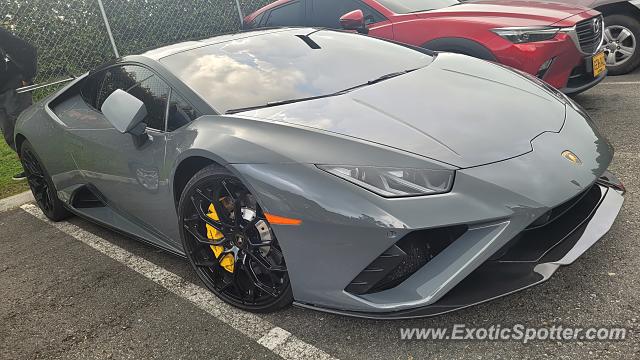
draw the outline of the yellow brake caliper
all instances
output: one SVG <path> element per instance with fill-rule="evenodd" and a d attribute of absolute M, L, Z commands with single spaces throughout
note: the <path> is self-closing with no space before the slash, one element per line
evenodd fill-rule
<path fill-rule="evenodd" d="M 220 264 L 227 272 L 234 273 L 234 256 L 231 254 L 227 254 L 218 260 Z M 217 241 L 224 238 L 223 234 L 212 226 L 206 223 L 207 238 L 211 240 Z M 223 251 L 224 247 L 220 245 L 209 245 L 214 254 L 217 260 Z M 209 213 L 206 215 L 213 220 L 219 221 L 219 217 L 212 203 L 208 209 Z"/>

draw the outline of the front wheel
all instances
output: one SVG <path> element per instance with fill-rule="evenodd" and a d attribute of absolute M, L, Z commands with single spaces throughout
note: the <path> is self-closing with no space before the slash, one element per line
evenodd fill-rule
<path fill-rule="evenodd" d="M 209 166 L 197 173 L 188 183 L 181 196 L 179 207 L 179 217 L 182 241 L 185 253 L 198 276 L 210 290 L 227 303 L 245 310 L 255 312 L 271 312 L 291 304 L 293 297 L 283 253 L 265 215 L 251 192 L 243 185 L 241 181 L 219 166 Z"/>
<path fill-rule="evenodd" d="M 620 75 L 628 73 L 634 70 L 640 63 L 640 51 L 638 45 L 640 38 L 640 21 L 632 16 L 616 14 L 607 16 L 605 19 L 604 49 L 606 56 L 607 67 L 610 75 Z"/>

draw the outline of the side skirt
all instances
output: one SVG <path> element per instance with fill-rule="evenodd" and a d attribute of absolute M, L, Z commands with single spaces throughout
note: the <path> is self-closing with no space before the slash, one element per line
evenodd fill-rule
<path fill-rule="evenodd" d="M 182 258 L 186 258 L 184 252 L 179 248 L 167 245 L 167 241 L 163 240 L 132 221 L 121 215 L 115 210 L 109 206 L 107 201 L 90 186 L 86 185 L 77 189 L 71 197 L 70 201 L 64 203 L 65 207 L 72 213 L 77 216 L 122 235 L 144 243 L 163 250 Z M 90 197 L 90 201 L 86 200 Z"/>

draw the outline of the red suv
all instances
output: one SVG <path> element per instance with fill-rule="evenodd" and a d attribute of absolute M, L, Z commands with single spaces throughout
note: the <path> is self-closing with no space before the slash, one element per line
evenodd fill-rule
<path fill-rule="evenodd" d="M 348 29 L 433 50 L 456 52 L 508 65 L 536 76 L 568 94 L 575 94 L 593 87 L 606 76 L 606 63 L 604 54 L 600 48 L 603 42 L 604 26 L 600 12 L 578 6 L 556 3 L 513 0 L 492 0 L 461 3 L 457 0 L 279 0 L 245 17 L 245 28 L 284 26 L 306 26 Z"/>

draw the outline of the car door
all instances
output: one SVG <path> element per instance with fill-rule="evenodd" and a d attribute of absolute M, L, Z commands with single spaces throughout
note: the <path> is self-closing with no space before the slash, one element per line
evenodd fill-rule
<path fill-rule="evenodd" d="M 107 202 L 110 208 L 160 238 L 176 243 L 178 239 L 170 240 L 177 224 L 168 178 L 171 174 L 165 163 L 167 138 L 166 129 L 166 120 L 171 90 L 167 83 L 150 69 L 141 65 L 133 64 L 113 66 L 101 72 L 89 92 L 96 92 L 92 99 L 93 111 L 87 119 L 94 124 L 74 133 L 75 142 L 80 144 L 75 151 L 81 150 L 74 157 L 87 183 L 92 185 Z M 120 89 L 133 95 L 144 103 L 148 114 L 144 121 L 147 126 L 147 134 L 137 137 L 130 134 L 122 134 L 114 128 L 99 110 L 106 99 L 115 89 Z"/>
<path fill-rule="evenodd" d="M 311 20 L 309 25 L 328 28 L 341 29 L 340 18 L 347 13 L 356 10 L 362 10 L 365 17 L 365 23 L 369 31 L 369 35 L 387 39 L 393 39 L 393 28 L 392 23 L 379 12 L 360 0 L 311 0 L 310 18 Z"/>

